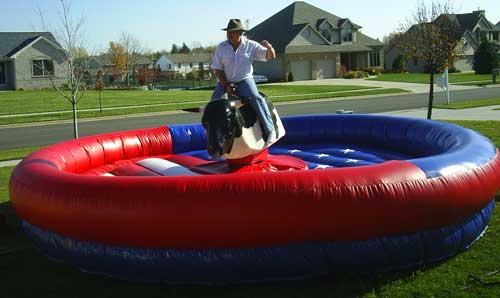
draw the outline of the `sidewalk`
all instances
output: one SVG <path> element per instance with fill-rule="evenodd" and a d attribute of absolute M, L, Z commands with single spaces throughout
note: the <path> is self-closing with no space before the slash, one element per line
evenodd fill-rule
<path fill-rule="evenodd" d="M 399 82 L 379 81 L 375 81 L 363 79 L 354 79 L 332 78 L 334 79 L 311 80 L 305 81 L 301 81 L 289 82 L 285 84 L 301 85 L 351 85 L 366 86 L 376 88 L 397 88 L 404 89 L 410 91 L 414 93 L 429 93 L 429 85 L 427 84 L 411 83 Z M 461 90 L 465 90 L 482 88 L 474 85 L 469 86 L 461 85 L 449 84 L 450 91 Z M 435 84 L 434 87 L 436 91 L 440 91 L 442 89 Z M 273 83 L 276 84 L 283 84 L 285 83 Z"/>
<path fill-rule="evenodd" d="M 13 166 L 17 165 L 20 161 L 21 163 L 21 159 L 18 159 L 16 160 L 0 161 L 0 167 L 4 167 Z"/>
<path fill-rule="evenodd" d="M 432 119 L 453 120 L 478 120 L 482 121 L 489 120 L 493 120 L 500 121 L 500 110 L 494 110 L 500 108 L 500 104 L 495 106 L 489 106 L 465 109 L 454 110 L 450 109 L 441 109 L 433 108 L 432 113 Z M 383 115 L 392 115 L 405 117 L 426 118 L 427 116 L 427 108 L 421 108 L 423 109 L 418 109 L 377 113 Z"/>

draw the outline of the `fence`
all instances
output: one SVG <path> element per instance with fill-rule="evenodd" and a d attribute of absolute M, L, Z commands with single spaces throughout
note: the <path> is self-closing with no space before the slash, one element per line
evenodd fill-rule
<path fill-rule="evenodd" d="M 211 89 L 216 87 L 217 81 L 213 79 L 209 80 L 199 79 L 170 79 L 162 78 L 152 81 L 148 83 L 144 83 L 140 84 L 137 80 L 131 78 L 128 85 L 126 81 L 112 81 L 106 80 L 104 83 L 104 89 L 136 89 L 145 87 L 151 90 L 158 90 L 181 89 Z M 95 85 L 95 80 L 89 80 L 86 84 L 93 86 Z"/>

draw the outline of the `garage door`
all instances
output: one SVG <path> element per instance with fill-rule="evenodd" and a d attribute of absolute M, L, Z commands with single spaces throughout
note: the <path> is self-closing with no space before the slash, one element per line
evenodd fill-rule
<path fill-rule="evenodd" d="M 311 78 L 311 61 L 309 60 L 300 60 L 296 61 L 291 61 L 291 71 L 293 75 L 295 81 L 306 80 L 310 80 Z"/>
<path fill-rule="evenodd" d="M 319 79 L 333 78 L 335 74 L 335 67 L 334 60 L 329 59 L 325 59 L 323 60 L 316 60 L 314 61 L 316 65 L 316 78 Z"/>

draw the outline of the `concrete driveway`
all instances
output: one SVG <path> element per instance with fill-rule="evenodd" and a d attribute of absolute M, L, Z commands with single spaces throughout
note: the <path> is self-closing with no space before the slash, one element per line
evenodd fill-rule
<path fill-rule="evenodd" d="M 332 79 L 312 80 L 302 81 L 298 81 L 283 83 L 274 83 L 277 84 L 282 84 L 305 85 L 355 85 L 372 87 L 387 88 L 398 88 L 407 90 L 414 93 L 429 93 L 429 84 L 423 84 L 411 83 L 397 82 L 377 81 L 362 79 L 352 79 L 334 78 Z M 475 86 L 450 85 L 450 91 L 461 90 L 476 89 L 481 87 Z M 436 85 L 434 85 L 435 91 L 442 91 L 442 89 Z"/>

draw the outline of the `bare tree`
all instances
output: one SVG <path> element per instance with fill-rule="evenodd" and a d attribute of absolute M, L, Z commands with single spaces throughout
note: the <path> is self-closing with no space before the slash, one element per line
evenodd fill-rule
<path fill-rule="evenodd" d="M 60 52 L 63 62 L 64 84 L 59 84 L 59 80 L 57 80 L 53 77 L 51 78 L 52 86 L 61 96 L 72 104 L 73 118 L 73 126 L 74 138 L 78 138 L 77 105 L 84 96 L 88 86 L 86 79 L 90 65 L 90 61 L 83 30 L 85 22 L 85 18 L 82 14 L 79 18 L 74 18 L 71 11 L 71 3 L 64 0 L 60 0 L 57 9 L 58 18 L 56 22 L 51 24 L 47 23 L 43 13 L 39 7 L 38 12 L 45 31 L 53 32 L 61 47 Z"/>
<path fill-rule="evenodd" d="M 126 77 L 127 87 L 130 87 L 130 76 L 135 70 L 135 68 L 144 51 L 140 41 L 131 34 L 122 31 L 121 37 L 119 43 L 123 47 L 125 54 L 125 71 Z"/>
<path fill-rule="evenodd" d="M 429 97 L 427 118 L 431 120 L 434 95 L 434 74 L 439 72 L 453 65 L 457 56 L 458 47 L 461 42 L 461 38 L 460 29 L 456 21 L 449 17 L 453 10 L 451 1 L 441 1 L 433 0 L 430 6 L 426 5 L 423 0 L 419 0 L 411 18 L 402 24 L 399 32 L 394 40 L 396 47 L 400 49 L 406 57 L 407 62 L 413 60 L 417 62 L 423 63 L 424 67 L 429 73 Z"/>

